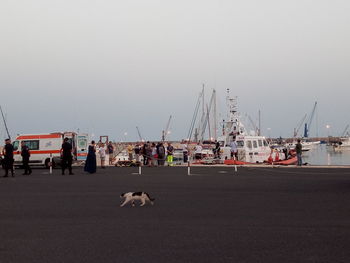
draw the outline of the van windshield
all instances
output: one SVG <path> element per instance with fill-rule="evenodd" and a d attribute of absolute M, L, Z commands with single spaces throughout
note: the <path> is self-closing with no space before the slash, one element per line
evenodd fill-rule
<path fill-rule="evenodd" d="M 14 151 L 17 151 L 19 146 L 19 141 L 14 141 L 13 143 L 13 147 Z"/>

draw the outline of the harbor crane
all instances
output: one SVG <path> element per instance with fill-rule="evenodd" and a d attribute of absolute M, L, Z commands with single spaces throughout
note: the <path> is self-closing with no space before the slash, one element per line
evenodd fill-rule
<path fill-rule="evenodd" d="M 170 115 L 169 119 L 166 126 L 165 130 L 162 131 L 162 140 L 163 142 L 167 139 L 166 138 L 170 131 L 169 130 L 172 117 L 172 115 Z"/>
<path fill-rule="evenodd" d="M 304 137 L 307 138 L 309 137 L 309 133 L 311 125 L 313 120 L 317 105 L 317 100 L 314 105 L 313 109 L 307 123 L 305 123 L 304 132 Z"/>
<path fill-rule="evenodd" d="M 139 129 L 137 125 L 136 128 L 140 141 L 143 142 L 144 140 L 142 137 Z"/>

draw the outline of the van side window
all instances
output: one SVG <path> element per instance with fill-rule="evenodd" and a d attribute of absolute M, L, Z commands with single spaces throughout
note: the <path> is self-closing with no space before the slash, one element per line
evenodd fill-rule
<path fill-rule="evenodd" d="M 39 140 L 32 140 L 28 141 L 22 141 L 24 142 L 27 147 L 28 145 L 29 150 L 39 150 Z"/>
<path fill-rule="evenodd" d="M 262 140 L 258 140 L 258 144 L 260 148 L 261 146 L 262 148 L 263 144 Z"/>
<path fill-rule="evenodd" d="M 14 141 L 13 144 L 14 151 L 17 151 L 19 146 L 19 141 Z"/>
<path fill-rule="evenodd" d="M 253 146 L 254 148 L 258 148 L 257 143 L 258 142 L 254 140 L 253 142 Z"/>
<path fill-rule="evenodd" d="M 252 149 L 252 142 L 251 141 L 247 141 L 247 147 L 250 149 Z"/>

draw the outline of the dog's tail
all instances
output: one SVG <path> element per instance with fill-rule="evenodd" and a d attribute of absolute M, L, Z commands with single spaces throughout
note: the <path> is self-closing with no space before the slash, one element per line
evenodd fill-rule
<path fill-rule="evenodd" d="M 145 193 L 150 201 L 152 202 L 156 199 L 155 198 L 151 198 L 149 194 L 147 193 Z"/>

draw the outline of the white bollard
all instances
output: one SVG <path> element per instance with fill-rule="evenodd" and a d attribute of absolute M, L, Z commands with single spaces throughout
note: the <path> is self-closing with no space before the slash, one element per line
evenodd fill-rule
<path fill-rule="evenodd" d="M 236 156 L 234 156 L 235 166 L 234 164 L 235 172 L 237 172 L 237 167 L 236 160 Z"/>
<path fill-rule="evenodd" d="M 52 163 L 53 159 L 52 157 L 52 153 L 50 153 L 50 172 L 48 173 L 52 174 L 53 170 L 53 169 L 52 165 L 53 167 Z"/>
<path fill-rule="evenodd" d="M 138 170 L 138 174 L 141 175 L 142 174 L 141 163 Z"/>
<path fill-rule="evenodd" d="M 191 174 L 190 165 L 190 161 L 188 161 L 187 173 L 189 177 Z"/>

